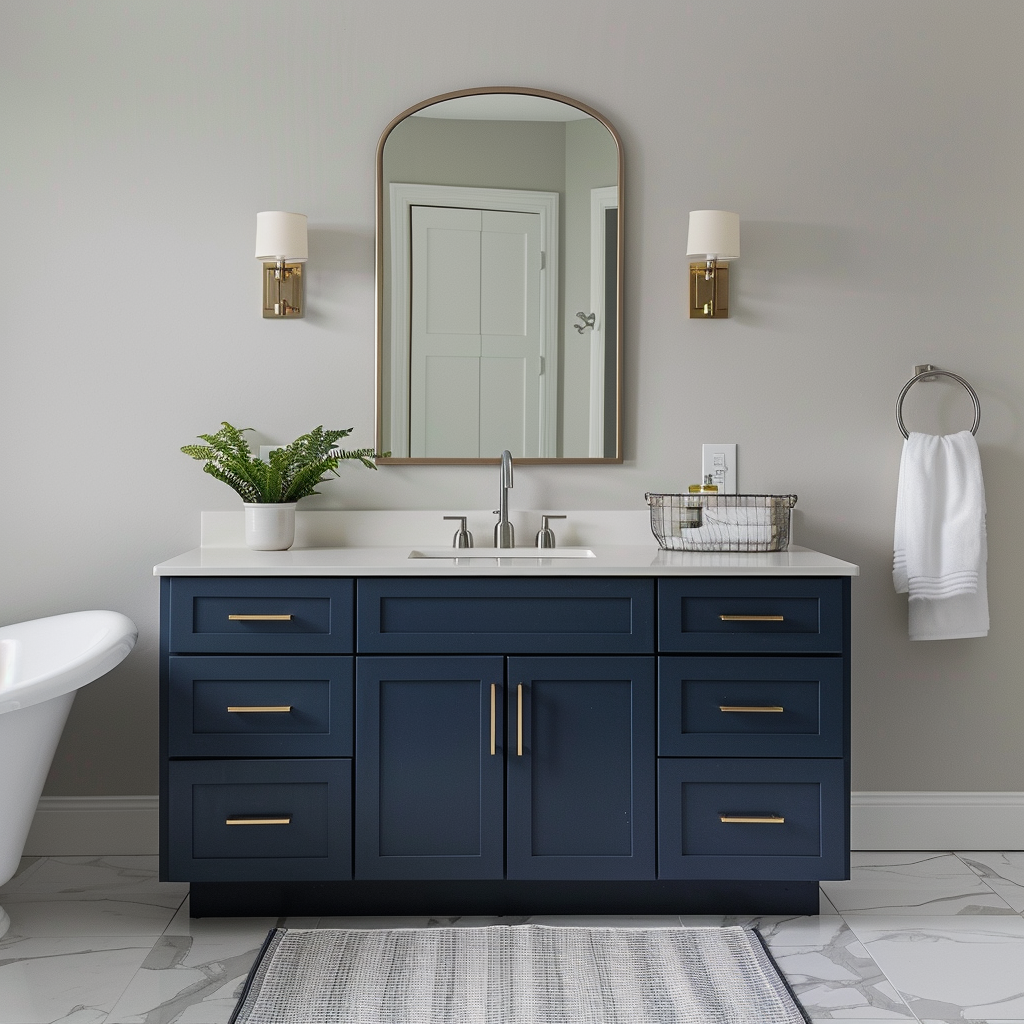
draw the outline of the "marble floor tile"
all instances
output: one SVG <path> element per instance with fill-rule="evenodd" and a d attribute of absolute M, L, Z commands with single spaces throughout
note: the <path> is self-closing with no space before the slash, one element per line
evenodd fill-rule
<path fill-rule="evenodd" d="M 724 927 L 737 926 L 756 929 L 771 949 L 787 946 L 823 946 L 833 942 L 844 928 L 843 918 L 836 916 L 791 916 L 739 917 L 685 916 L 679 918 L 685 927 Z"/>
<path fill-rule="evenodd" d="M 157 936 L 20 937 L 9 934 L 0 940 L 0 1024 L 105 1024 L 108 1014 L 150 952 Z"/>
<path fill-rule="evenodd" d="M 27 872 L 37 867 L 41 859 L 39 858 L 30 858 L 22 857 L 11 879 L 0 885 L 0 899 L 5 894 L 13 890 L 21 881 L 21 876 Z"/>
<path fill-rule="evenodd" d="M 271 918 L 206 918 L 191 921 L 192 934 L 164 934 L 158 939 L 112 1010 L 105 1024 L 224 1024 L 233 1009 L 249 971 L 269 932 L 279 921 Z"/>
<path fill-rule="evenodd" d="M 154 856 L 109 857 L 53 857 L 41 858 L 28 870 L 21 873 L 9 882 L 2 892 L 86 895 L 118 891 L 131 893 L 142 892 L 164 892 L 184 898 L 190 888 L 186 882 L 167 883 L 158 881 L 158 859 Z"/>
<path fill-rule="evenodd" d="M 946 916 L 959 915 L 1015 915 L 1014 910 L 990 888 L 966 864 L 951 853 L 919 853 L 885 852 L 881 853 L 855 853 L 852 858 L 851 879 L 847 881 L 822 881 L 821 887 L 840 914 L 879 913 Z"/>
<path fill-rule="evenodd" d="M 164 930 L 163 935 L 181 935 L 199 937 L 221 934 L 236 927 L 246 927 L 250 925 L 263 929 L 264 935 L 273 927 L 306 928 L 318 927 L 320 918 L 302 917 L 274 918 L 270 917 L 224 917 L 190 918 L 189 898 L 186 898 Z"/>
<path fill-rule="evenodd" d="M 823 945 L 831 942 L 843 923 L 834 907 L 823 893 L 819 893 L 819 914 L 811 916 L 781 915 L 683 915 L 678 919 L 685 927 L 720 927 L 737 926 L 757 929 L 771 948 L 777 945 Z"/>
<path fill-rule="evenodd" d="M 15 892 L 3 895 L 3 905 L 11 920 L 10 934 L 19 937 L 59 937 L 109 935 L 158 935 L 162 933 L 175 914 L 182 900 L 182 895 L 171 893 L 99 893 L 86 896 L 72 896 L 58 894 Z"/>
<path fill-rule="evenodd" d="M 958 851 L 955 855 L 966 864 L 992 889 L 1018 913 L 1024 913 L 1024 852 L 962 852 Z"/>
<path fill-rule="evenodd" d="M 933 917 L 885 915 L 852 915 L 847 919 L 851 928 L 918 1018 L 942 1021 L 1001 1020 L 1024 1021 L 1024 920 L 1019 916 L 977 916 Z"/>
<path fill-rule="evenodd" d="M 771 946 L 772 956 L 807 1014 L 814 1020 L 840 1020 L 859 1019 L 917 1021 L 913 1013 L 853 931 L 840 922 L 830 940 L 821 944 Z"/>

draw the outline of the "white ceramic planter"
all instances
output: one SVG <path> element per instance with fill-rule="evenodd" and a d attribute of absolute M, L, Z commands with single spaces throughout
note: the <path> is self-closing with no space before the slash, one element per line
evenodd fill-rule
<path fill-rule="evenodd" d="M 244 503 L 245 515 L 245 535 L 247 547 L 257 550 L 285 550 L 291 547 L 294 541 L 296 502 L 289 503 Z"/>

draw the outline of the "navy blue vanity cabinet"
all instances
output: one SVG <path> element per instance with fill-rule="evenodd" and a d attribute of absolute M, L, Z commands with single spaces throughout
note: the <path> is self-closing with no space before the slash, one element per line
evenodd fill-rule
<path fill-rule="evenodd" d="M 351 840 L 351 759 L 174 760 L 168 765 L 167 815 L 169 872 L 172 879 L 200 882 L 287 880 L 306 881 L 350 878 L 352 873 Z"/>
<path fill-rule="evenodd" d="M 498 656 L 359 657 L 357 675 L 356 824 L 356 879 L 501 879 L 504 874 L 504 660 Z"/>
<path fill-rule="evenodd" d="M 168 753 L 172 757 L 351 757 L 353 752 L 354 657 L 301 655 L 225 656 L 170 655 L 167 662 L 169 696 L 167 722 Z"/>
<path fill-rule="evenodd" d="M 161 877 L 198 883 L 335 880 L 352 877 L 352 760 L 354 740 L 354 581 L 350 579 L 164 578 L 161 582 Z"/>
<path fill-rule="evenodd" d="M 846 877 L 848 857 L 847 830 L 845 826 L 844 767 L 842 759 L 664 758 L 659 760 L 659 861 L 661 878 L 709 879 L 820 880 Z"/>
<path fill-rule="evenodd" d="M 166 597 L 166 628 L 169 650 L 175 653 L 285 654 L 348 653 L 353 652 L 353 619 L 354 579 L 317 578 L 251 578 L 221 577 L 197 578 L 175 577 L 165 580 L 169 585 Z"/>
<path fill-rule="evenodd" d="M 780 578 L 742 577 L 720 578 L 687 577 L 659 579 L 658 612 L 659 650 L 663 652 L 768 653 L 826 653 L 838 655 L 844 653 L 844 595 L 848 590 L 849 578 Z"/>
<path fill-rule="evenodd" d="M 360 579 L 357 587 L 356 878 L 560 880 L 655 878 L 655 725 L 654 586 L 650 579 Z M 380 657 L 366 652 L 402 652 Z"/>
<path fill-rule="evenodd" d="M 849 579 L 664 578 L 659 581 L 658 870 L 661 879 L 749 879 L 814 881 L 849 877 Z"/>
<path fill-rule="evenodd" d="M 819 880 L 849 877 L 850 579 L 843 577 L 690 577 L 451 576 L 426 577 L 164 577 L 161 582 L 161 878 L 191 881 L 193 915 L 644 913 L 816 913 Z"/>
<path fill-rule="evenodd" d="M 661 655 L 658 662 L 660 695 L 658 752 L 664 757 L 843 757 L 845 729 L 844 696 L 844 660 L 840 657 L 793 657 Z"/>
<path fill-rule="evenodd" d="M 362 579 L 358 581 L 357 624 L 359 653 L 397 654 L 401 653 L 598 654 L 654 654 L 654 580 L 630 578 L 569 578 L 525 577 L 444 579 Z"/>
<path fill-rule="evenodd" d="M 507 878 L 512 879 L 655 879 L 655 683 L 654 658 L 637 656 L 573 657 L 509 657 L 508 662 L 508 744 Z"/>

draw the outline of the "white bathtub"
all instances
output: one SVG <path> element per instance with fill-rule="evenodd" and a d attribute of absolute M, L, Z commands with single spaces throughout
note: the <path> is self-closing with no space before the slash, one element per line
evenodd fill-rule
<path fill-rule="evenodd" d="M 121 613 L 97 610 L 71 613 L 28 621 L 0 628 L 0 886 L 11 878 L 17 868 L 46 777 L 77 689 L 110 671 L 132 650 L 138 635 L 134 623 Z M 0 936 L 6 932 L 10 920 L 0 906 Z"/>

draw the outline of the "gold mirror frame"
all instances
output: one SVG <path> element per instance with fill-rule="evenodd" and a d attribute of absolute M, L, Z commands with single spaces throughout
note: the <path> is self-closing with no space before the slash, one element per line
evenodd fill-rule
<path fill-rule="evenodd" d="M 379 452 L 384 446 L 383 415 L 383 376 L 384 232 L 384 149 L 391 132 L 409 116 L 429 106 L 452 99 L 489 94 L 520 94 L 550 99 L 579 109 L 602 124 L 610 133 L 616 145 L 618 205 L 617 211 L 616 266 L 616 396 L 615 422 L 616 457 L 556 457 L 516 458 L 516 463 L 526 465 L 565 464 L 621 464 L 623 460 L 623 420 L 622 409 L 623 391 L 624 199 L 624 162 L 622 141 L 614 126 L 599 112 L 578 100 L 551 91 L 517 86 L 493 86 L 454 91 L 432 97 L 407 108 L 387 125 L 379 140 L 376 155 L 376 206 L 375 257 L 376 308 L 375 312 L 376 354 L 376 447 Z M 388 457 L 376 459 L 377 465 L 497 465 L 501 458 Z"/>

